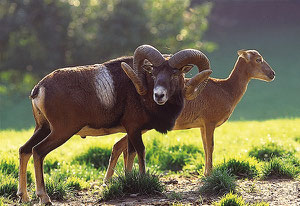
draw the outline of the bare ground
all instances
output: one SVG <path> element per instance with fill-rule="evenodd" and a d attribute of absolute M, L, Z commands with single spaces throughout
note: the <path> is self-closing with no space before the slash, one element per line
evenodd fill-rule
<path fill-rule="evenodd" d="M 171 205 L 174 203 L 179 203 L 191 205 L 212 205 L 213 201 L 217 201 L 222 197 L 201 196 L 198 191 L 199 188 L 202 183 L 200 179 L 196 177 L 187 177 L 179 175 L 161 178 L 161 180 L 166 186 L 166 192 L 163 194 L 159 194 L 155 196 L 141 196 L 138 194 L 134 194 L 129 197 L 126 197 L 114 200 L 103 202 L 99 201 L 99 194 L 96 190 L 82 191 L 77 193 L 72 197 L 65 201 L 53 201 L 53 205 L 132 205 Z M 274 179 L 272 180 L 263 181 L 253 180 L 238 180 L 238 187 L 237 194 L 242 196 L 247 203 L 253 203 L 263 201 L 268 202 L 271 206 L 275 205 L 290 206 L 300 206 L 300 180 L 278 179 Z"/>

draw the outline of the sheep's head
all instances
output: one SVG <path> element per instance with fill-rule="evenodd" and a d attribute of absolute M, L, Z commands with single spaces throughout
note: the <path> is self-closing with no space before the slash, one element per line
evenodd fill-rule
<path fill-rule="evenodd" d="M 239 50 L 238 53 L 239 57 L 244 59 L 249 66 L 247 68 L 247 72 L 251 78 L 258 79 L 265 81 L 271 81 L 275 79 L 275 72 L 263 58 L 259 53 L 258 51 L 254 50 Z"/>
<path fill-rule="evenodd" d="M 158 50 L 151 46 L 147 45 L 142 45 L 136 49 L 134 56 L 133 69 L 123 61 L 121 65 L 125 72 L 135 85 L 137 92 L 141 95 L 145 95 L 148 89 L 146 83 L 142 74 L 142 70 L 146 70 L 153 78 L 154 83 L 153 92 L 153 98 L 156 103 L 160 105 L 164 105 L 177 89 L 183 90 L 184 97 L 187 99 L 193 99 L 201 92 L 200 85 L 205 83 L 205 81 L 211 73 L 209 61 L 205 55 L 199 51 L 190 49 L 180 51 L 172 56 L 163 56 Z M 184 77 L 184 73 L 190 71 L 193 66 L 194 63 L 198 68 L 200 73 L 198 74 L 183 86 L 180 82 L 183 82 Z M 146 59 L 149 63 L 145 64 Z"/>

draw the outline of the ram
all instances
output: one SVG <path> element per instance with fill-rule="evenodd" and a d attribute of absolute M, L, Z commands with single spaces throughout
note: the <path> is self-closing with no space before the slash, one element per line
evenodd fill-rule
<path fill-rule="evenodd" d="M 183 110 L 181 114 L 178 118 L 175 125 L 174 130 L 179 130 L 193 128 L 200 128 L 205 154 L 205 175 L 210 175 L 212 168 L 212 157 L 214 146 L 214 132 L 215 128 L 223 124 L 230 116 L 246 91 L 248 83 L 252 79 L 259 79 L 265 81 L 272 81 L 275 77 L 275 73 L 272 69 L 259 53 L 255 50 L 238 50 L 238 59 L 230 75 L 227 79 L 222 79 L 208 78 L 208 82 L 200 94 L 196 98 L 186 102 Z M 124 152 L 125 165 L 127 165 L 127 161 L 132 162 L 131 158 L 135 158 L 135 154 L 131 151 L 127 151 L 127 135 L 114 145 L 106 174 L 104 179 L 104 183 L 113 176 L 114 168 L 121 153 Z M 129 152 L 130 159 L 127 158 L 128 152 Z M 188 82 L 189 78 L 184 81 Z"/>
<path fill-rule="evenodd" d="M 99 136 L 119 132 L 126 132 L 128 136 L 128 151 L 136 151 L 139 158 L 139 168 L 141 173 L 145 173 L 145 148 L 141 136 L 143 130 L 155 129 L 160 132 L 164 133 L 173 128 L 176 119 L 182 110 L 184 103 L 184 98 L 194 98 L 198 93 L 197 88 L 202 84 L 195 83 L 207 79 L 211 72 L 208 59 L 198 50 L 183 50 L 178 52 L 173 56 L 167 59 L 154 47 L 147 45 L 142 45 L 135 50 L 134 57 L 126 57 L 117 59 L 101 64 L 61 69 L 56 70 L 45 77 L 35 86 L 30 95 L 36 126 L 33 136 L 19 149 L 20 162 L 18 194 L 24 202 L 29 201 L 26 185 L 26 171 L 29 158 L 33 155 L 36 183 L 36 193 L 42 204 L 51 204 L 51 201 L 45 189 L 43 173 L 43 160 L 47 154 L 64 143 L 75 134 L 83 136 Z M 183 74 L 192 68 L 191 64 L 196 64 L 201 72 L 185 84 Z M 127 161 L 128 170 L 132 169 L 132 164 Z M 144 65 L 147 59 L 151 64 Z M 149 72 L 144 72 L 143 68 Z M 124 70 L 130 77 L 129 79 Z M 133 158 L 129 155 L 129 159 Z"/>

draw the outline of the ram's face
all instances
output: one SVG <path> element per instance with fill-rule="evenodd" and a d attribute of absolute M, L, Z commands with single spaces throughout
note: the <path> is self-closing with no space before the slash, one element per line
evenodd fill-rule
<path fill-rule="evenodd" d="M 166 62 L 159 66 L 160 67 L 150 66 L 145 66 L 144 69 L 145 70 L 152 76 L 154 82 L 153 93 L 153 100 L 159 105 L 164 105 L 169 99 L 171 97 L 175 94 L 176 91 L 182 90 L 184 86 L 183 81 L 184 77 L 183 75 L 184 73 L 189 71 L 192 67 L 191 66 L 187 66 L 181 69 L 173 68 L 169 65 L 167 61 Z"/>

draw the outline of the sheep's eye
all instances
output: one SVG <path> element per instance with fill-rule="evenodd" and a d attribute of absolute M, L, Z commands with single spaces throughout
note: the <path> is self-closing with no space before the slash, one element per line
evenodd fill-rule
<path fill-rule="evenodd" d="M 262 59 L 261 58 L 257 58 L 259 59 L 256 59 L 257 64 L 258 63 L 262 63 Z"/>

